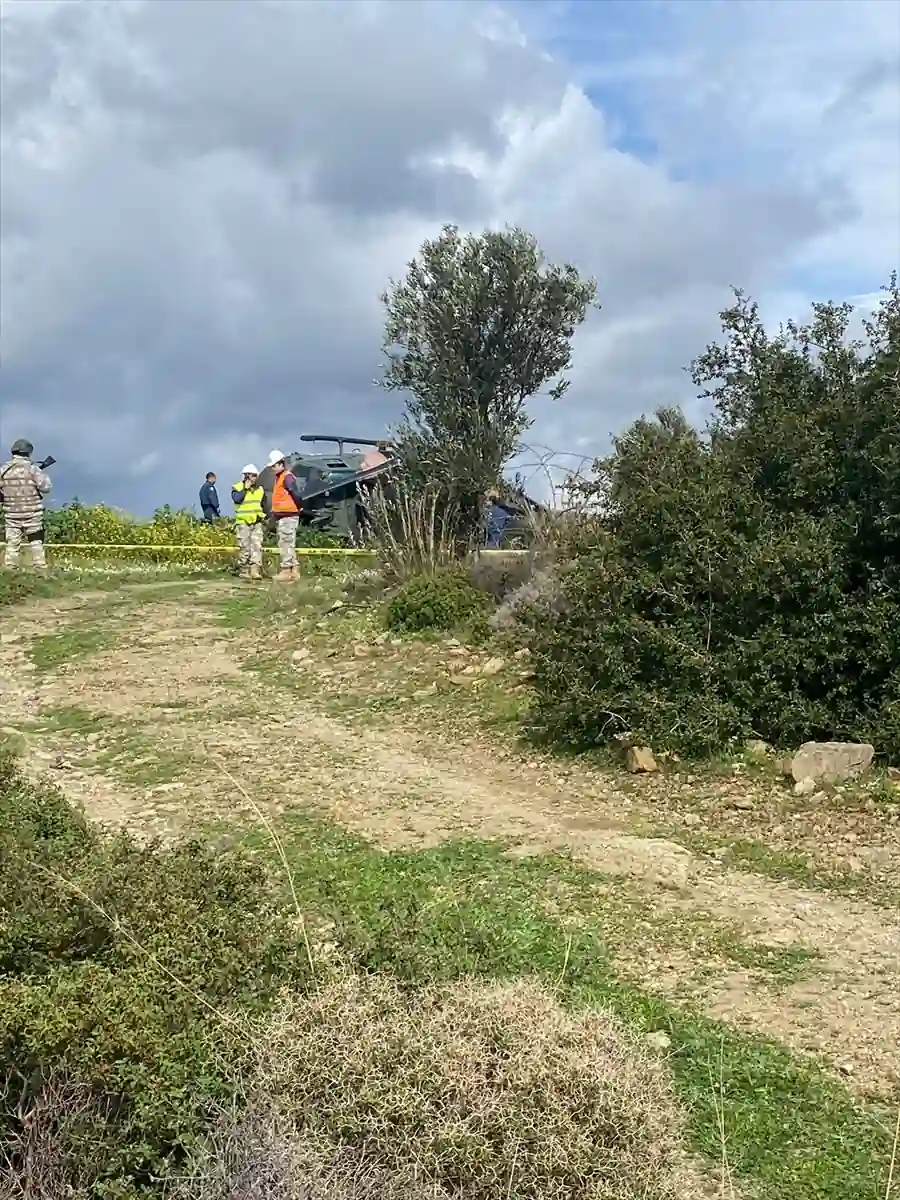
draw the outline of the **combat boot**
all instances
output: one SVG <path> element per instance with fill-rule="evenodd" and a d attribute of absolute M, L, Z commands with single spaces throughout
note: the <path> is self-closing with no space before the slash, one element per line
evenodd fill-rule
<path fill-rule="evenodd" d="M 294 570 L 291 568 L 282 568 L 274 577 L 275 582 L 283 583 L 292 582 L 295 577 Z"/>
<path fill-rule="evenodd" d="M 250 566 L 249 577 L 252 580 L 258 580 L 262 578 L 261 571 L 258 566 Z"/>
<path fill-rule="evenodd" d="M 251 579 L 251 569 L 248 565 L 247 567 L 242 567 L 239 572 L 239 579 Z"/>

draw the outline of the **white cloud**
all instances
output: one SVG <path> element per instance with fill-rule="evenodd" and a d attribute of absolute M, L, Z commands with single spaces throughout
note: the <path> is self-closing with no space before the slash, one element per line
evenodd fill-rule
<path fill-rule="evenodd" d="M 523 11 L 478 3 L 249 0 L 43 4 L 3 5 L 0 204 L 2 209 L 0 276 L 0 440 L 26 435 L 59 458 L 58 488 L 147 510 L 160 502 L 192 503 L 207 468 L 227 479 L 243 462 L 309 431 L 377 433 L 397 415 L 396 402 L 372 387 L 380 348 L 379 290 L 447 219 L 475 228 L 514 221 L 533 230 L 552 258 L 567 257 L 598 278 L 602 310 L 578 336 L 572 389 L 563 403 L 541 409 L 533 439 L 560 449 L 602 449 L 608 433 L 655 404 L 693 400 L 683 366 L 714 331 L 731 282 L 751 288 L 782 316 L 818 282 L 870 293 L 900 258 L 900 157 L 894 124 L 900 7 L 893 0 L 737 2 L 666 6 L 666 26 L 653 27 L 651 5 L 572 6 L 582 51 L 568 54 L 559 7 L 530 0 Z M 628 144 L 638 125 L 656 136 L 662 155 L 646 162 Z M 580 82 L 587 77 L 604 85 L 593 103 Z"/>

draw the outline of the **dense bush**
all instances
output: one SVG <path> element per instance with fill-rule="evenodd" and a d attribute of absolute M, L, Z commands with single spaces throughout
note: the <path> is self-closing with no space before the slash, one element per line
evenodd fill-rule
<path fill-rule="evenodd" d="M 4 883 L 0 912 L 0 1151 L 16 1169 L 27 1147 L 35 1114 L 52 1112 L 55 1151 L 96 1194 L 125 1195 L 168 1170 L 202 1129 L 209 1099 L 225 1100 L 234 1088 L 248 1046 L 247 1019 L 264 1008 L 284 981 L 304 984 L 307 972 L 295 927 L 274 903 L 268 878 L 256 864 L 236 854 L 215 854 L 192 842 L 165 846 L 95 830 L 53 789 L 26 784 L 8 759 L 0 763 L 0 875 Z"/>
<path fill-rule="evenodd" d="M 478 632 L 485 628 L 490 605 L 488 597 L 473 584 L 465 568 L 461 566 L 443 568 L 413 577 L 396 593 L 387 606 L 387 627 L 394 631 L 412 633 L 432 631 L 450 631 L 466 627 Z"/>
<path fill-rule="evenodd" d="M 167 506 L 157 509 L 149 521 L 141 521 L 122 511 L 103 504 L 87 506 L 75 501 L 58 509 L 49 509 L 47 515 L 47 529 L 48 541 L 59 544 L 104 544 L 169 546 L 173 545 L 232 546 L 234 540 L 232 523 L 224 519 L 211 525 L 198 520 L 189 511 L 172 509 Z"/>
<path fill-rule="evenodd" d="M 346 1148 L 337 1149 L 305 1136 L 265 1099 L 260 1106 L 251 1104 L 246 1111 L 223 1111 L 212 1134 L 194 1149 L 181 1177 L 167 1195 L 165 1200 L 460 1200 L 460 1196 L 426 1181 L 412 1165 L 400 1172 L 377 1170 L 366 1157 Z"/>
<path fill-rule="evenodd" d="M 208 851 L 195 843 L 147 844 L 93 826 L 54 789 L 27 783 L 7 758 L 0 767 L 0 1085 L 0 1196 L 82 1200 L 98 1197 L 209 1200 L 254 1196 L 340 1200 L 488 1199 L 501 1193 L 533 1200 L 674 1200 L 679 1195 L 681 1122 L 668 1072 L 603 1012 L 569 1013 L 539 984 L 483 985 L 461 980 L 419 990 L 387 977 L 352 974 L 338 954 L 320 958 L 313 988 L 298 929 L 260 868 L 239 854 Z"/>
<path fill-rule="evenodd" d="M 865 324 L 866 344 L 848 339 L 849 306 L 817 305 L 810 326 L 790 325 L 774 338 L 766 334 L 756 308 L 741 296 L 723 315 L 724 344 L 711 346 L 693 365 L 693 378 L 714 404 L 714 417 L 704 437 L 673 410 L 638 422 L 615 442 L 615 454 L 600 463 L 588 498 L 606 506 L 605 534 L 585 538 L 581 532 L 572 547 L 574 566 L 564 577 L 563 611 L 550 623 L 542 609 L 530 621 L 539 724 L 558 739 L 584 748 L 628 730 L 658 746 L 701 754 L 754 735 L 787 747 L 809 739 L 871 739 L 881 753 L 900 759 L 900 307 L 895 277 L 875 317 Z"/>

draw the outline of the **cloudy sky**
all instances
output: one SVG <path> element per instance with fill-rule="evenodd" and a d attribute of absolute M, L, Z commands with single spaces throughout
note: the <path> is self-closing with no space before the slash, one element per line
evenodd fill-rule
<path fill-rule="evenodd" d="M 192 504 L 207 468 L 227 478 L 276 443 L 290 451 L 304 431 L 378 436 L 398 415 L 397 400 L 377 390 L 381 322 L 378 293 L 444 221 L 475 229 L 512 222 L 533 230 L 552 259 L 568 259 L 597 278 L 602 306 L 576 337 L 572 390 L 559 405 L 536 404 L 533 442 L 579 455 L 605 449 L 610 433 L 662 403 L 696 404 L 683 367 L 709 340 L 732 283 L 753 292 L 772 321 L 803 313 L 810 300 L 871 296 L 900 262 L 900 0 L 526 0 L 524 4 L 445 0 L 0 0 L 2 71 L 0 205 L 0 441 L 24 435 L 57 458 L 57 492 L 149 512 L 157 503 Z"/>

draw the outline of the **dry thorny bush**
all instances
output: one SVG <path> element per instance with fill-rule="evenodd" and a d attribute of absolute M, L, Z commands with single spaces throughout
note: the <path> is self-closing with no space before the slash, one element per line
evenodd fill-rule
<path fill-rule="evenodd" d="M 547 989 L 533 981 L 489 985 L 467 982 L 410 994 L 389 978 L 342 973 L 309 996 L 289 998 L 260 1033 L 257 1069 L 239 1110 L 212 1112 L 212 1129 L 204 1144 L 194 1148 L 167 1193 L 171 1200 L 440 1200 L 497 1200 L 683 1200 L 692 1193 L 681 1150 L 681 1124 L 672 1085 L 664 1066 L 602 1011 L 567 1013 Z M 57 1090 L 30 1122 L 28 1146 L 19 1146 L 17 1177 L 2 1193 L 4 1200 L 55 1200 L 88 1194 L 84 1181 L 73 1180 L 59 1141 L 60 1113 L 53 1108 L 74 1099 Z"/>
<path fill-rule="evenodd" d="M 415 488 L 396 481 L 389 486 L 374 485 L 369 494 L 368 507 L 372 538 L 377 546 L 385 575 L 389 578 L 399 580 L 446 565 L 454 560 L 457 550 L 455 542 L 456 514 L 452 506 L 447 504 L 444 491 L 438 486 Z"/>
<path fill-rule="evenodd" d="M 388 1172 L 367 1161 L 365 1154 L 360 1154 L 303 1136 L 265 1100 L 244 1111 L 220 1112 L 212 1137 L 194 1152 L 184 1176 L 169 1189 L 166 1200 L 450 1200 L 449 1194 L 439 1187 L 416 1179 L 414 1169 L 399 1173 Z"/>
<path fill-rule="evenodd" d="M 602 1012 L 567 1013 L 548 990 L 533 982 L 485 985 L 466 982 L 409 996 L 391 979 L 346 975 L 302 1001 L 293 1000 L 270 1025 L 261 1054 L 252 1108 L 280 1114 L 267 1130 L 292 1128 L 306 1146 L 339 1146 L 364 1158 L 366 1178 L 381 1180 L 378 1196 L 395 1196 L 402 1180 L 409 1196 L 410 1174 L 464 1200 L 494 1200 L 499 1196 L 549 1200 L 674 1200 L 685 1195 L 681 1165 L 681 1124 L 670 1080 L 664 1068 Z M 213 1200 L 213 1194 L 187 1191 L 184 1200 Z"/>
<path fill-rule="evenodd" d="M 73 1085 L 59 1074 L 47 1080 L 35 1098 L 17 1136 L 13 1140 L 4 1134 L 0 1156 L 0 1200 L 67 1200 L 71 1196 L 87 1196 L 92 1182 L 82 1163 L 68 1151 L 66 1131 L 73 1123 L 96 1120 L 99 1106 L 84 1087 Z"/>

